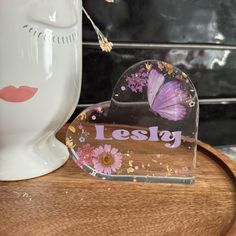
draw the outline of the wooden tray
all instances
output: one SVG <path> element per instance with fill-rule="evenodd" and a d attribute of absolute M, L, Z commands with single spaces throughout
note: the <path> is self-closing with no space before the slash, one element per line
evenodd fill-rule
<path fill-rule="evenodd" d="M 199 142 L 196 181 L 195 185 L 185 185 L 141 183 L 113 182 L 97 180 L 81 170 L 70 160 L 62 168 L 47 176 L 26 181 L 14 182 L 0 182 L 0 235 L 41 235 L 80 235 L 84 236 L 101 235 L 125 235 L 151 235 L 155 236 L 168 235 L 210 236 L 225 235 L 236 235 L 236 230 L 233 226 L 236 214 L 236 165 L 225 156 L 206 144 Z M 58 134 L 59 139 L 64 140 L 66 126 Z"/>

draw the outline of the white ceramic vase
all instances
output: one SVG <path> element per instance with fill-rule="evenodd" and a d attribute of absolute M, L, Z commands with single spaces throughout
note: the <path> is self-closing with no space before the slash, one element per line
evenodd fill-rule
<path fill-rule="evenodd" d="M 79 98 L 81 87 L 82 55 L 82 0 L 0 0 L 0 180 L 21 180 L 41 176 L 53 171 L 63 165 L 69 157 L 67 148 L 55 138 L 55 133 L 66 122 L 73 112 L 77 104 Z"/>

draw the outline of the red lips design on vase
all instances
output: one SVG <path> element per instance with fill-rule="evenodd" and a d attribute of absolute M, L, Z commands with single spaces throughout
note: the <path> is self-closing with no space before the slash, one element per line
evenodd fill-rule
<path fill-rule="evenodd" d="M 35 88 L 27 86 L 21 86 L 17 88 L 15 86 L 9 85 L 11 86 L 7 86 L 1 89 L 0 90 L 0 99 L 2 99 L 8 102 L 17 103 L 24 102 L 30 99 L 37 93 L 38 89 L 39 88 Z"/>

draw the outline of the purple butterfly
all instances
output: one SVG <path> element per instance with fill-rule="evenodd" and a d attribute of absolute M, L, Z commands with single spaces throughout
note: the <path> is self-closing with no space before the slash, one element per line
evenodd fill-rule
<path fill-rule="evenodd" d="M 164 76 L 154 69 L 150 71 L 148 82 L 148 101 L 152 111 L 159 114 L 163 118 L 173 121 L 178 121 L 184 119 L 187 113 L 186 107 L 183 104 L 189 99 L 187 92 L 183 90 L 180 82 L 176 81 L 171 81 L 164 84 L 164 80 L 165 80 Z"/>

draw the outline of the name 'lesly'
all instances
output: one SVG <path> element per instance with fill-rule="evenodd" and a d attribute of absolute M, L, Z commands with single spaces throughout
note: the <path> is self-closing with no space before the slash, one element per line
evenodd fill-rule
<path fill-rule="evenodd" d="M 105 131 L 105 126 L 103 125 L 95 125 L 96 133 L 96 140 L 107 140 L 107 141 L 115 139 L 116 140 L 122 141 L 130 139 L 132 140 L 141 141 L 149 141 L 153 142 L 155 141 L 159 141 L 168 142 L 164 145 L 168 148 L 176 148 L 180 146 L 181 144 L 181 136 L 182 132 L 181 131 L 177 131 L 171 132 L 166 130 L 158 132 L 158 126 L 150 127 L 146 130 L 142 130 L 140 129 L 129 131 L 125 129 L 117 129 L 113 131 L 110 137 L 106 136 Z"/>

